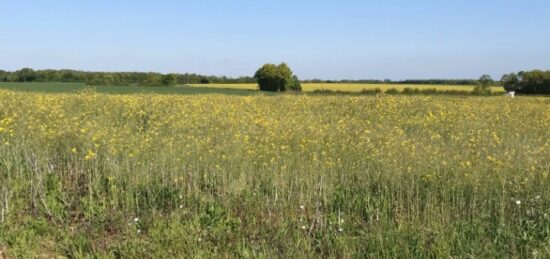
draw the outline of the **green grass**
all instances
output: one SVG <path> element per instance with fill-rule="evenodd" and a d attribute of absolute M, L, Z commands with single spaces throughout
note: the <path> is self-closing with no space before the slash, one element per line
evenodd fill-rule
<path fill-rule="evenodd" d="M 251 95 L 258 94 L 258 91 L 252 91 L 244 89 L 219 88 L 197 87 L 188 87 L 182 86 L 178 87 L 162 86 L 87 86 L 83 83 L 45 83 L 41 82 L 19 83 L 0 82 L 0 89 L 4 89 L 31 92 L 56 93 L 73 93 L 84 90 L 93 90 L 99 93 L 118 94 L 134 94 L 145 93 L 168 94 L 181 94 L 185 95 L 208 94 L 246 95 Z"/>

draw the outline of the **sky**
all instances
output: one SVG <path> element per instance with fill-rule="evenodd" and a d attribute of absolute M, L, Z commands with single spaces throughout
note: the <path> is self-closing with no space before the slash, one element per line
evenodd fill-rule
<path fill-rule="evenodd" d="M 430 78 L 461 79 L 477 78 L 482 74 L 488 74 L 497 79 L 504 73 L 535 69 L 550 70 L 550 0 L 371 0 L 179 0 L 135 1 L 119 0 L 42 1 L 38 0 L 0 0 L 0 69 L 12 71 L 25 67 L 37 69 L 73 69 L 91 71 L 130 71 L 238 76 L 251 76 L 262 64 L 286 62 L 301 79 L 426 79 Z"/>

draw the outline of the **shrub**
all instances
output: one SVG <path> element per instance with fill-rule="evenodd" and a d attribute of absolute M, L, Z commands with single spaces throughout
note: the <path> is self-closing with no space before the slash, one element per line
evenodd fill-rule
<path fill-rule="evenodd" d="M 391 88 L 387 90 L 386 89 L 385 94 L 395 95 L 400 93 L 400 91 L 394 88 Z"/>
<path fill-rule="evenodd" d="M 261 91 L 273 91 L 273 92 L 290 90 L 297 91 L 301 91 L 301 85 L 297 77 L 293 73 L 291 69 L 284 63 L 277 66 L 273 64 L 266 64 L 259 69 L 257 71 L 254 76 L 258 83 Z"/>

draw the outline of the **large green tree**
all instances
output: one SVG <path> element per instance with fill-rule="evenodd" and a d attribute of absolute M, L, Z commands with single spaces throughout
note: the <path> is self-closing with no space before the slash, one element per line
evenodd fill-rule
<path fill-rule="evenodd" d="M 270 64 L 266 64 L 256 71 L 254 78 L 257 80 L 260 90 L 265 91 L 285 91 L 290 90 L 297 91 L 301 91 L 301 85 L 297 77 L 293 73 L 291 69 L 284 63 L 278 65 Z"/>
<path fill-rule="evenodd" d="M 490 94 L 491 90 L 490 87 L 494 82 L 490 75 L 484 74 L 478 80 L 478 84 L 473 90 L 475 94 Z"/>
<path fill-rule="evenodd" d="M 177 84 L 178 83 L 178 79 L 176 74 L 167 74 L 162 76 L 161 83 L 163 85 L 169 86 L 173 86 Z"/>
<path fill-rule="evenodd" d="M 516 74 L 514 73 L 507 74 L 502 77 L 501 80 L 503 86 L 506 91 L 514 91 L 520 94 L 543 94 L 547 95 L 550 94 L 550 71 L 534 70 L 532 71 L 521 71 Z"/>
<path fill-rule="evenodd" d="M 518 90 L 519 80 L 518 76 L 514 73 L 509 73 L 511 74 L 506 74 L 502 76 L 501 81 L 502 84 L 505 90 L 509 92 L 512 91 L 516 91 Z"/>

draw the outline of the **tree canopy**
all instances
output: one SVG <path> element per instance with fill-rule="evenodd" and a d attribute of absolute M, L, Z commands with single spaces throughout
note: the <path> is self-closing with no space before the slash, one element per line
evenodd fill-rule
<path fill-rule="evenodd" d="M 482 88 L 486 88 L 490 86 L 490 85 L 494 83 L 494 82 L 490 75 L 485 74 L 481 76 L 478 81 Z"/>
<path fill-rule="evenodd" d="M 188 84 L 228 83 L 256 83 L 255 79 L 251 77 L 230 78 L 223 76 L 222 77 L 193 74 L 165 74 L 149 72 L 91 72 L 65 69 L 61 70 L 34 70 L 30 68 L 24 68 L 13 72 L 0 70 L 0 81 L 5 82 L 78 82 L 85 83 L 89 85 L 161 85 Z"/>
<path fill-rule="evenodd" d="M 550 94 L 550 71 L 535 70 L 527 72 L 523 71 L 516 73 L 512 73 L 504 75 L 501 79 L 503 86 L 506 91 L 514 91 L 520 94 Z"/>
<path fill-rule="evenodd" d="M 278 65 L 270 64 L 266 64 L 256 71 L 254 78 L 257 80 L 260 90 L 265 91 L 284 91 L 288 90 L 301 91 L 301 85 L 297 77 L 293 73 L 291 69 L 284 63 Z"/>
<path fill-rule="evenodd" d="M 484 95 L 485 94 L 489 94 L 491 93 L 491 89 L 490 86 L 495 83 L 494 82 L 490 75 L 484 74 L 478 79 L 478 83 L 476 87 L 474 87 L 473 92 L 476 94 Z"/>

